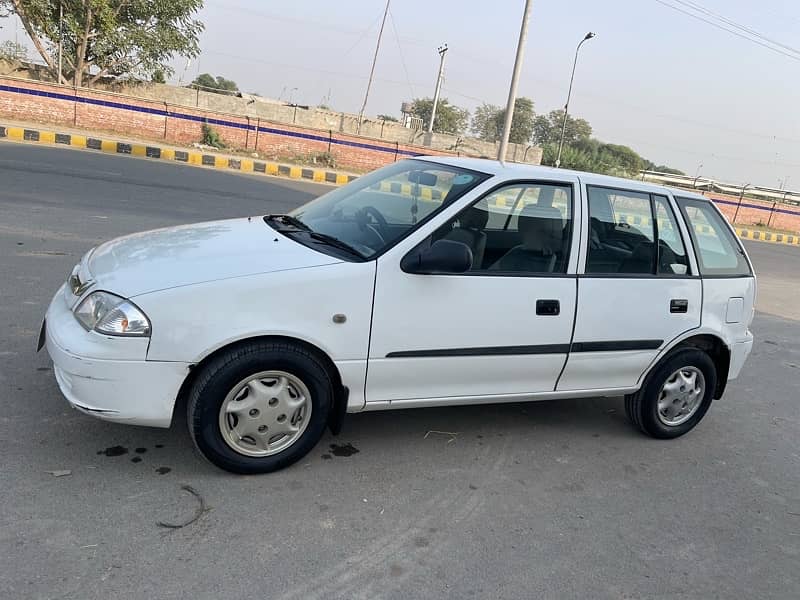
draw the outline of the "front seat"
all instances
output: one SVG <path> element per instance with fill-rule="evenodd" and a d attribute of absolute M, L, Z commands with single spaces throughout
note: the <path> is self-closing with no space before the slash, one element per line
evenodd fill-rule
<path fill-rule="evenodd" d="M 453 229 L 444 235 L 442 239 L 459 242 L 466 245 L 471 249 L 473 257 L 473 263 L 472 270 L 481 270 L 486 245 L 487 237 L 484 230 L 488 221 L 489 215 L 488 211 L 475 207 L 471 207 L 458 216 L 458 226 Z"/>
<path fill-rule="evenodd" d="M 527 272 L 550 273 L 554 271 L 563 243 L 563 222 L 561 212 L 556 208 L 531 204 L 525 207 L 520 214 L 518 220 L 518 229 L 523 242 L 511 249 L 491 266 L 490 270 L 517 272 Z"/>

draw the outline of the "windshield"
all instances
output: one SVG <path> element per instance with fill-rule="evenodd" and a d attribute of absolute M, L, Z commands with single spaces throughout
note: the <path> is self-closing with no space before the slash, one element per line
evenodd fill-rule
<path fill-rule="evenodd" d="M 350 248 L 366 259 L 381 253 L 418 226 L 422 222 L 487 179 L 489 175 L 453 166 L 417 160 L 403 160 L 370 173 L 345 186 L 328 193 L 291 212 L 289 218 L 299 221 L 305 228 L 296 227 L 296 240 L 303 242 L 307 239 L 318 248 L 320 243 L 331 242 L 328 247 Z"/>

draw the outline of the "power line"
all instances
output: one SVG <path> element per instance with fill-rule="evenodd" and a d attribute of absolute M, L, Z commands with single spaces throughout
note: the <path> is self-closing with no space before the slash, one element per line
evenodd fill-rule
<path fill-rule="evenodd" d="M 690 0 L 671 0 L 680 4 L 719 20 L 740 30 L 756 37 L 768 43 L 778 46 L 796 54 L 800 54 L 800 50 L 797 49 L 778 41 L 771 39 L 754 29 L 736 22 L 697 3 Z"/>
<path fill-rule="evenodd" d="M 679 12 L 710 25 L 716 28 L 763 47 L 794 60 L 800 61 L 800 54 L 791 53 L 796 51 L 788 52 L 769 44 L 775 42 L 766 43 L 736 30 L 726 26 L 708 18 L 675 5 L 671 4 L 665 0 L 654 0 L 664 6 Z"/>
<path fill-rule="evenodd" d="M 405 75 L 407 81 L 411 92 L 411 96 L 413 99 L 416 95 L 414 88 L 410 80 L 409 72 L 408 71 L 398 33 L 395 20 L 390 9 L 389 15 L 396 42 L 398 47 L 401 62 Z"/>
<path fill-rule="evenodd" d="M 339 56 L 343 58 L 346 56 L 358 46 L 366 37 L 380 20 L 381 18 L 381 14 L 378 14 L 375 19 L 370 25 L 369 27 L 363 30 L 354 44 L 353 44 Z"/>
<path fill-rule="evenodd" d="M 278 15 L 257 10 L 236 5 L 230 4 L 228 0 L 223 1 L 219 0 L 205 0 L 206 4 L 210 3 L 218 5 L 221 9 L 241 12 L 269 20 L 293 23 L 305 26 L 312 24 L 320 28 L 333 30 L 350 35 L 359 35 L 361 31 L 324 22 L 316 21 L 305 18 L 299 19 Z"/>

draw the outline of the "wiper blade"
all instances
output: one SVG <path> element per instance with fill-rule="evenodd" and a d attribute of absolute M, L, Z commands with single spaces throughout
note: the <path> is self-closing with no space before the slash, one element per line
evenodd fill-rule
<path fill-rule="evenodd" d="M 305 231 L 314 231 L 306 224 L 295 217 L 287 214 L 279 215 L 270 214 L 263 218 L 268 221 L 273 221 Z"/>
<path fill-rule="evenodd" d="M 366 258 L 363 254 L 347 243 L 333 236 L 319 232 L 311 231 L 308 236 L 316 240 L 345 251 L 361 259 Z"/>

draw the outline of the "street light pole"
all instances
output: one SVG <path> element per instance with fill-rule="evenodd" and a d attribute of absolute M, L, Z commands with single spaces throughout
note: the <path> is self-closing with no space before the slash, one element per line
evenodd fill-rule
<path fill-rule="evenodd" d="M 750 185 L 750 183 L 746 183 L 741 189 L 737 205 L 734 216 L 731 223 L 733 225 L 735 225 L 739 210 L 741 206 L 744 194 L 746 190 Z"/>
<path fill-rule="evenodd" d="M 390 0 L 387 0 L 380 29 L 369 76 L 363 104 L 359 114 L 357 125 L 357 133 L 360 134 L 361 126 L 369 95 L 380 46 L 383 32 L 388 13 L 389 12 Z"/>
<path fill-rule="evenodd" d="M 589 31 L 577 46 L 571 75 L 567 99 L 565 104 L 563 121 L 562 125 L 562 129 L 557 156 L 555 163 L 556 168 L 560 167 L 568 115 L 569 105 L 579 51 L 583 43 L 593 38 L 596 34 Z"/>
<path fill-rule="evenodd" d="M 507 152 L 508 144 L 515 105 L 518 80 L 522 65 L 524 54 L 524 48 L 527 35 L 528 24 L 533 2 L 533 0 L 526 0 L 525 7 L 519 37 L 515 61 L 509 91 L 503 131 L 498 152 L 498 161 L 503 162 Z"/>
<path fill-rule="evenodd" d="M 440 56 L 440 62 L 435 89 L 430 120 L 428 126 L 427 132 L 432 133 L 438 103 L 439 99 L 443 77 L 443 72 L 445 60 L 445 56 L 448 49 L 447 43 L 445 43 L 437 49 Z"/>
<path fill-rule="evenodd" d="M 696 172 L 695 177 L 693 183 L 693 189 L 696 189 L 696 184 L 700 176 L 700 171 L 703 166 L 703 163 L 699 163 Z"/>

